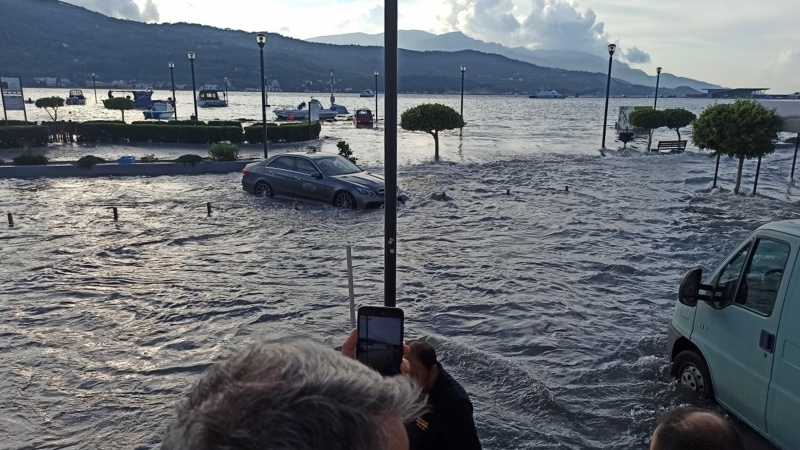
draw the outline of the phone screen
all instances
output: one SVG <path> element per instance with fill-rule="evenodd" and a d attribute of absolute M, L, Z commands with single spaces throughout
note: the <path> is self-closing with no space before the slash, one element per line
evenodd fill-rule
<path fill-rule="evenodd" d="M 358 329 L 357 359 L 385 376 L 400 374 L 400 365 L 402 361 L 403 339 L 403 323 L 402 310 L 391 311 L 387 308 L 370 308 L 371 310 L 359 309 Z M 389 315 L 400 315 L 394 317 Z"/>

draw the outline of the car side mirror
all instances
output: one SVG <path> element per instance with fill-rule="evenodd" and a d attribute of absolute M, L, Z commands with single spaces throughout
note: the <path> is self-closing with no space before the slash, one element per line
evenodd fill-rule
<path fill-rule="evenodd" d="M 701 268 L 695 268 L 686 273 L 680 285 L 678 294 L 680 303 L 690 307 L 696 307 L 698 300 L 708 301 L 712 301 L 712 296 L 700 295 L 700 290 L 705 290 L 713 293 L 715 289 L 713 286 L 702 284 L 702 276 L 703 272 Z"/>
<path fill-rule="evenodd" d="M 317 179 L 322 179 L 323 177 L 321 173 L 319 172 L 312 172 L 310 176 Z"/>

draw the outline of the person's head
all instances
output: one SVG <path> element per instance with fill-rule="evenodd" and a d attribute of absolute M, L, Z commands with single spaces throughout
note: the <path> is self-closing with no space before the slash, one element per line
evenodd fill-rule
<path fill-rule="evenodd" d="M 411 349 L 407 356 L 410 366 L 410 371 L 409 375 L 421 386 L 424 392 L 430 391 L 433 387 L 439 375 L 439 367 L 437 363 L 436 350 L 426 342 L 421 340 L 414 340 L 407 343 Z"/>
<path fill-rule="evenodd" d="M 177 417 L 168 429 L 162 446 L 162 450 L 269 450 L 273 449 L 330 450 L 407 450 L 409 445 L 403 423 L 418 416 L 424 407 L 418 387 L 405 376 L 384 378 L 371 369 L 330 349 L 308 342 L 254 346 L 210 367 L 177 408 Z"/>
<path fill-rule="evenodd" d="M 650 450 L 683 450 L 687 449 L 702 450 L 744 450 L 744 444 L 738 432 L 732 424 L 723 417 L 716 413 L 698 408 L 679 408 L 668 412 L 662 417 L 653 435 Z"/>

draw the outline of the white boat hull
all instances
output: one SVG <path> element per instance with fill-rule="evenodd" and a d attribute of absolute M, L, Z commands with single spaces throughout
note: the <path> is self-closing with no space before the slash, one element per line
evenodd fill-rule
<path fill-rule="evenodd" d="M 174 111 L 143 111 L 143 116 L 144 114 L 145 119 L 160 120 L 168 120 L 174 117 Z"/>
<path fill-rule="evenodd" d="M 226 101 L 222 100 L 214 100 L 212 101 L 198 101 L 198 106 L 202 108 L 215 107 L 227 107 L 228 105 Z"/>

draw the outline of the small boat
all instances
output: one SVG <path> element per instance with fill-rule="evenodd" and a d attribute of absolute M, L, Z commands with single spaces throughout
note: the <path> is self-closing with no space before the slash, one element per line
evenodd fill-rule
<path fill-rule="evenodd" d="M 375 96 L 376 94 L 375 92 L 369 89 L 365 89 L 360 95 L 360 97 L 365 98 L 371 98 Z"/>
<path fill-rule="evenodd" d="M 360 109 L 357 109 L 353 117 L 354 125 L 358 128 L 372 128 L 374 124 L 373 114 L 372 114 L 371 110 L 364 108 Z"/>
<path fill-rule="evenodd" d="M 535 94 L 530 95 L 529 98 L 548 99 L 562 99 L 566 98 L 566 95 L 561 94 L 554 90 L 545 90 L 543 87 L 540 91 Z"/>
<path fill-rule="evenodd" d="M 128 91 L 116 91 L 108 90 L 108 98 L 114 98 L 114 92 L 129 92 L 133 94 L 134 108 L 142 110 L 149 108 L 153 105 L 154 101 L 152 99 L 153 91 L 149 86 L 146 90 Z M 130 98 L 130 95 L 125 97 Z"/>
<path fill-rule="evenodd" d="M 287 120 L 291 121 L 308 120 L 309 109 L 307 106 L 306 102 L 302 102 L 294 109 L 283 108 L 273 110 L 273 112 L 279 120 Z M 340 114 L 348 114 L 347 110 L 345 107 L 338 105 L 332 105 L 334 108 L 325 109 L 321 108 L 321 104 L 317 99 L 312 99 L 311 102 L 315 102 L 320 105 L 319 112 L 319 120 L 333 120 Z M 344 112 L 340 112 L 342 108 Z"/>
<path fill-rule="evenodd" d="M 69 95 L 65 102 L 67 106 L 68 105 L 86 105 L 86 99 L 81 90 L 70 90 Z"/>
<path fill-rule="evenodd" d="M 151 107 L 142 111 L 145 119 L 160 120 L 167 120 L 173 118 L 175 111 L 171 99 L 167 101 L 156 100 Z"/>
<path fill-rule="evenodd" d="M 206 85 L 199 92 L 197 100 L 197 105 L 204 108 L 209 107 L 227 107 L 228 105 L 226 92 L 218 90 L 215 86 L 210 86 Z M 222 98 L 220 97 L 219 93 L 223 93 Z"/>

